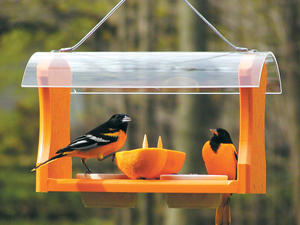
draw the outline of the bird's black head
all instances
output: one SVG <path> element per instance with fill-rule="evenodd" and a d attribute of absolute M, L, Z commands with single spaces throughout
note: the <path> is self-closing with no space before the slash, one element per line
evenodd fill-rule
<path fill-rule="evenodd" d="M 126 114 L 115 114 L 107 121 L 107 125 L 112 128 L 115 129 L 121 129 L 125 132 L 126 132 L 128 124 L 131 120 L 131 118 Z"/>
<path fill-rule="evenodd" d="M 209 130 L 213 133 L 213 137 L 210 140 L 210 145 L 214 152 L 217 152 L 218 149 L 220 144 L 223 143 L 233 143 L 230 136 L 229 132 L 224 129 L 220 128 L 216 128 L 218 129 L 211 129 Z"/>

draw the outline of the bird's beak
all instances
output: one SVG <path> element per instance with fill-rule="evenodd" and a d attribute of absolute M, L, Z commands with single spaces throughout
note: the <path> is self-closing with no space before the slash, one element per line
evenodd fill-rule
<path fill-rule="evenodd" d="M 128 116 L 126 115 L 122 120 L 122 122 L 129 122 L 133 120 Z"/>
<path fill-rule="evenodd" d="M 218 136 L 218 133 L 216 129 L 210 129 L 210 132 L 215 135 Z"/>

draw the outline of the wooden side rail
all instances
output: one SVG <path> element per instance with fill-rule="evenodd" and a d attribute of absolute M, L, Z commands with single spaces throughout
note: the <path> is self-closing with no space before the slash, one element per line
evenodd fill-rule
<path fill-rule="evenodd" d="M 48 185 L 49 191 L 61 191 L 84 192 L 102 192 L 145 193 L 237 193 L 238 187 L 238 181 L 220 180 L 142 180 L 120 179 L 105 179 L 101 180 L 87 179 L 56 179 L 48 178 Z"/>

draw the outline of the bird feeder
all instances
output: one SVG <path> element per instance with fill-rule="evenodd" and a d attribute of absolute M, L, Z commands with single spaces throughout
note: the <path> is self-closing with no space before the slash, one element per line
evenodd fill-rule
<path fill-rule="evenodd" d="M 265 127 L 265 94 L 281 94 L 281 82 L 278 66 L 274 55 L 270 52 L 246 51 L 224 52 L 68 52 L 60 51 L 58 52 L 38 52 L 33 55 L 28 62 L 23 76 L 22 87 L 37 88 L 39 93 L 40 123 L 37 163 L 41 163 L 53 156 L 57 150 L 70 143 L 70 94 L 239 94 L 240 114 L 239 144 L 237 172 L 237 180 L 231 180 L 216 175 L 213 179 L 207 175 L 203 175 L 198 179 L 181 179 L 140 180 L 128 179 L 123 176 L 103 176 L 91 175 L 72 178 L 72 163 L 71 158 L 66 157 L 44 166 L 36 171 L 36 192 L 84 192 L 103 193 L 114 195 L 118 193 L 122 195 L 137 193 L 169 193 L 176 208 L 176 201 L 182 202 L 182 195 L 186 196 L 190 195 L 194 199 L 195 194 L 236 193 L 266 193 Z M 136 200 L 131 196 L 125 199 Z"/>
<path fill-rule="evenodd" d="M 70 93 L 76 94 L 133 93 L 150 94 L 240 94 L 240 123 L 239 146 L 237 173 L 237 180 L 141 180 L 119 179 L 82 179 L 72 178 L 72 164 L 70 158 L 63 158 L 41 168 L 36 172 L 36 188 L 37 192 L 62 191 L 99 192 L 118 192 L 193 193 L 265 193 L 266 187 L 265 133 L 265 94 L 281 93 L 281 85 L 278 67 L 274 55 L 269 52 L 112 52 L 97 52 L 47 53 L 36 53 L 30 58 L 25 71 L 22 83 L 22 87 L 34 87 L 39 89 L 40 117 L 40 134 L 37 163 L 45 161 L 54 155 L 57 150 L 67 145 L 70 141 Z"/>

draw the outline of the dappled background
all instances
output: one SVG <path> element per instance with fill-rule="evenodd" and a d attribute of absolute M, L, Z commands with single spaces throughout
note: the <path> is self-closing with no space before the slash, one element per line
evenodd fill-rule
<path fill-rule="evenodd" d="M 103 0 L 89 0 L 83 1 L 67 0 L 57 1 L 35 0 L 0 0 L 0 7 L 0 194 L 0 224 L 108 224 L 126 225 L 133 224 L 147 225 L 158 224 L 172 225 L 191 224 L 213 224 L 214 210 L 205 209 L 197 210 L 168 209 L 161 194 L 141 194 L 136 209 L 84 209 L 79 193 L 35 193 L 35 173 L 29 173 L 36 160 L 38 140 L 38 102 L 37 89 L 20 88 L 23 71 L 30 56 L 36 51 L 49 51 L 74 44 L 110 10 L 117 1 Z M 232 195 L 232 210 L 233 224 L 300 224 L 299 176 L 300 114 L 300 64 L 300 2 L 295 0 L 241 1 L 195 0 L 191 2 L 235 44 L 262 51 L 272 50 L 277 57 L 281 71 L 283 86 L 283 94 L 278 96 L 267 96 L 266 121 L 267 195 Z M 74 95 L 71 101 L 71 139 L 103 122 L 113 113 L 126 112 L 134 118 L 128 130 L 128 140 L 123 149 L 137 148 L 141 146 L 143 134 L 147 133 L 150 146 L 156 145 L 158 135 L 162 135 L 165 148 L 184 150 L 188 156 L 182 173 L 205 173 L 200 151 L 203 144 L 209 137 L 208 129 L 214 127 L 223 127 L 229 130 L 233 137 L 234 143 L 238 144 L 238 96 L 226 95 L 174 95 L 170 96 L 158 95 L 96 95 L 82 96 Z M 128 0 L 93 37 L 88 40 L 78 51 L 232 51 L 205 26 L 181 0 Z M 89 164 L 94 171 L 107 172 L 117 172 L 116 166 L 108 159 L 102 163 L 90 159 Z M 74 172 L 84 171 L 78 159 L 74 159 Z"/>

